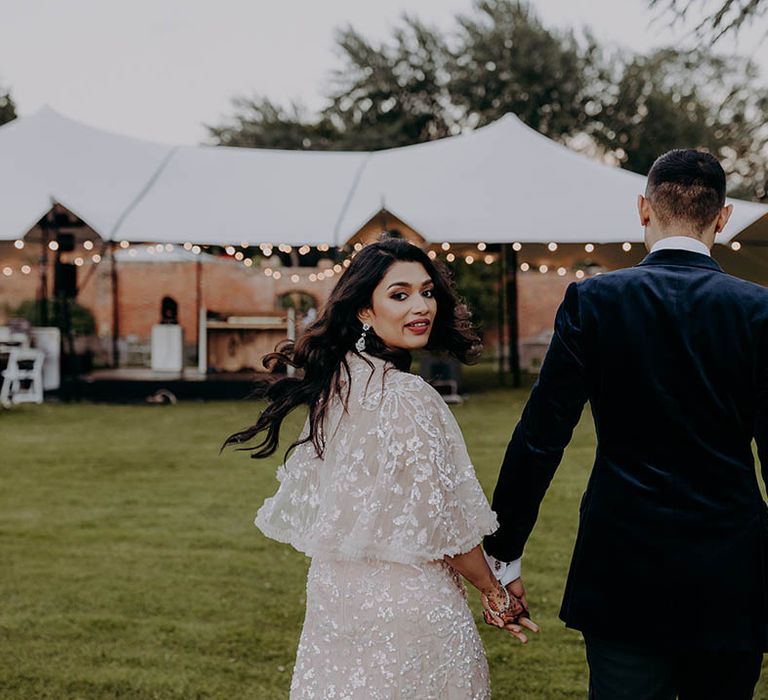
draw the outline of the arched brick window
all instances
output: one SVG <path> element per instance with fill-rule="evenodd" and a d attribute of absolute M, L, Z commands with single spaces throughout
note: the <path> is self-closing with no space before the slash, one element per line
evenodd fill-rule
<path fill-rule="evenodd" d="M 163 296 L 161 303 L 161 323 L 166 324 L 178 324 L 178 304 L 174 298 L 170 296 Z"/>

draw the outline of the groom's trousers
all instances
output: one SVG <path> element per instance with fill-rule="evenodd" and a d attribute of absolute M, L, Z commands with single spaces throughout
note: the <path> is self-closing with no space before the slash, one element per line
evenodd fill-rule
<path fill-rule="evenodd" d="M 586 653 L 590 671 L 590 700 L 702 700 L 751 700 L 761 671 L 762 654 L 758 652 L 664 652 L 638 648 L 630 645 L 602 640 L 585 634 Z"/>

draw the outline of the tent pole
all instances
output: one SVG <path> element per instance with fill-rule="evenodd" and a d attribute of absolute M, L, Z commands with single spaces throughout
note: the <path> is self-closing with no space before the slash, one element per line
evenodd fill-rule
<path fill-rule="evenodd" d="M 507 337 L 506 326 L 507 313 L 506 310 L 506 277 L 505 270 L 506 244 L 501 244 L 501 248 L 499 258 L 499 271 L 498 280 L 497 303 L 498 314 L 497 323 L 497 352 L 499 381 L 500 385 L 504 385 L 506 377 L 506 341 Z"/>
<path fill-rule="evenodd" d="M 119 349 L 118 345 L 119 337 L 119 295 L 118 278 L 116 258 L 116 246 L 113 240 L 110 244 L 110 260 L 111 264 L 110 269 L 111 285 L 112 307 L 112 368 L 119 368 Z"/>
<path fill-rule="evenodd" d="M 48 326 L 48 253 L 49 234 L 47 215 L 40 221 L 41 235 L 41 246 L 39 268 L 40 266 L 40 275 L 37 305 L 37 313 L 39 326 Z"/>
<path fill-rule="evenodd" d="M 200 336 L 202 329 L 201 319 L 202 297 L 202 262 L 199 257 L 196 261 L 196 334 L 196 345 L 198 353 L 197 362 L 200 363 Z"/>
<path fill-rule="evenodd" d="M 512 377 L 513 387 L 517 388 L 521 387 L 521 375 L 519 351 L 518 297 L 517 273 L 518 267 L 517 252 L 508 244 L 504 244 L 504 252 L 506 273 L 505 277 L 506 283 L 505 295 L 508 314 L 508 346 L 509 366 Z"/>

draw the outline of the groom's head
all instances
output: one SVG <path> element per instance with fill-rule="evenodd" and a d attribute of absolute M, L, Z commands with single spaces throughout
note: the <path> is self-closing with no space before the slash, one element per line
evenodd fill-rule
<path fill-rule="evenodd" d="M 641 222 L 645 229 L 646 246 L 650 249 L 657 240 L 675 235 L 681 235 L 698 238 L 711 247 L 717 232 L 721 231 L 729 218 L 732 206 L 725 206 L 725 174 L 719 162 L 711 154 L 691 149 L 677 149 L 664 154 L 655 161 L 648 175 L 645 195 L 638 198 L 638 206 Z"/>

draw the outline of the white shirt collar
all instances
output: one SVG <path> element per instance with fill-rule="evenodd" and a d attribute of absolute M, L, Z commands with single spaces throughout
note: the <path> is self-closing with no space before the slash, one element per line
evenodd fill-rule
<path fill-rule="evenodd" d="M 650 252 L 653 253 L 662 250 L 684 250 L 701 254 L 706 255 L 711 257 L 710 249 L 701 241 L 688 236 L 669 236 L 658 241 L 653 245 Z"/>

